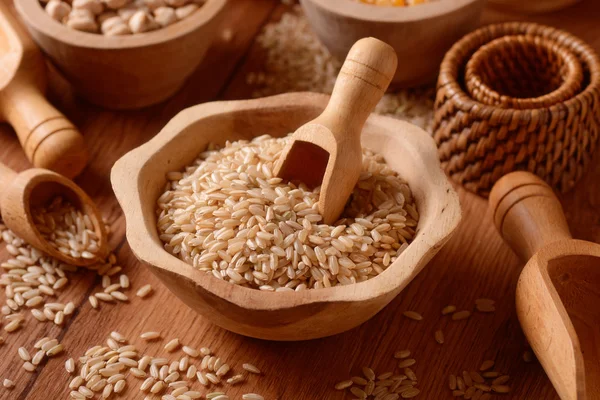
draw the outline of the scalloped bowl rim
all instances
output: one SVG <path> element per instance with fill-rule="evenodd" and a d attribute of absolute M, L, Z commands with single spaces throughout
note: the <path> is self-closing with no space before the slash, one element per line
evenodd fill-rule
<path fill-rule="evenodd" d="M 142 169 L 151 159 L 165 141 L 172 142 L 183 130 L 180 121 L 189 120 L 188 126 L 208 117 L 222 114 L 233 108 L 238 111 L 252 111 L 258 103 L 271 105 L 275 107 L 284 103 L 293 107 L 303 102 L 308 105 L 321 102 L 326 95 L 305 92 L 301 93 L 291 93 L 253 100 L 219 101 L 206 103 L 190 107 L 180 112 L 167 123 L 160 132 L 149 141 L 121 157 L 114 165 L 111 171 L 112 186 L 126 219 L 126 235 L 131 249 L 139 260 L 155 268 L 160 268 L 188 279 L 212 294 L 242 308 L 256 310 L 277 310 L 317 303 L 362 301 L 382 296 L 408 284 L 421 270 L 411 272 L 409 276 L 404 278 L 398 269 L 404 267 L 399 264 L 410 255 L 416 260 L 411 267 L 417 266 L 431 249 L 439 250 L 456 230 L 461 219 L 461 210 L 458 196 L 441 168 L 435 144 L 430 135 L 414 125 L 389 117 L 370 115 L 367 125 L 371 119 L 400 125 L 421 131 L 421 137 L 412 136 L 411 141 L 419 142 L 420 157 L 436 164 L 436 168 L 423 170 L 424 178 L 436 183 L 436 197 L 448 199 L 448 203 L 436 207 L 438 219 L 446 219 L 440 230 L 419 231 L 415 239 L 398 258 L 381 274 L 366 281 L 350 285 L 319 289 L 312 289 L 299 292 L 267 292 L 240 286 L 218 279 L 211 274 L 201 271 L 166 251 L 158 239 L 156 231 L 156 214 L 151 215 L 151 223 L 145 219 L 138 187 L 145 184 L 140 177 Z M 144 232 L 135 229 L 131 221 L 144 221 Z M 198 148 L 197 154 L 203 150 Z"/>

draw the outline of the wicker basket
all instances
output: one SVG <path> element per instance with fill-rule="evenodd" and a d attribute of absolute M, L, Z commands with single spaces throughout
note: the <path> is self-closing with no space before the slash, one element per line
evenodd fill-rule
<path fill-rule="evenodd" d="M 535 173 L 561 192 L 571 189 L 582 174 L 596 147 L 600 130 L 600 60 L 595 52 L 582 41 L 563 31 L 531 23 L 507 23 L 484 27 L 466 36 L 454 45 L 443 60 L 438 81 L 435 109 L 434 137 L 437 143 L 443 167 L 451 178 L 472 191 L 487 197 L 492 186 L 502 175 L 515 170 L 525 170 Z"/>

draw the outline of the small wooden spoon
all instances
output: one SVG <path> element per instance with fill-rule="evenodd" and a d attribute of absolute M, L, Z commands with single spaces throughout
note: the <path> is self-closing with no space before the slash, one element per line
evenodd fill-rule
<path fill-rule="evenodd" d="M 33 41 L 12 15 L 5 1 L 0 1 L 0 73 L 0 120 L 7 121 L 13 126 L 28 158 L 34 166 L 50 169 L 71 178 L 79 174 L 86 164 L 88 157 L 82 136 L 68 119 L 49 103 L 43 95 L 46 85 L 46 70 L 43 57 Z"/>
<path fill-rule="evenodd" d="M 372 38 L 365 38 L 356 42 L 350 50 L 338 76 L 330 101 L 321 115 L 296 130 L 275 166 L 275 174 L 287 181 L 300 181 L 311 187 L 321 186 L 319 202 L 318 206 L 325 223 L 332 224 L 339 218 L 360 175 L 362 167 L 362 151 L 360 137 L 364 123 L 385 92 L 394 75 L 397 65 L 397 58 L 394 49 L 382 41 Z"/>
<path fill-rule="evenodd" d="M 18 174 L 0 162 L 0 186 L 3 190 L 0 194 L 0 207 L 3 221 L 13 232 L 34 247 L 49 255 L 66 263 L 79 266 L 88 266 L 99 262 L 108 255 L 108 249 L 107 236 L 102 219 L 94 203 L 83 190 L 70 180 L 54 172 L 38 168 L 29 169 Z M 62 253 L 47 242 L 35 226 L 31 211 L 33 207 L 44 205 L 57 196 L 61 196 L 69 201 L 91 219 L 98 237 L 98 243 L 99 251 L 95 252 L 96 258 L 87 259 L 82 257 L 78 258 Z"/>
<path fill-rule="evenodd" d="M 549 186 L 535 175 L 525 172 L 514 172 L 503 177 L 495 184 L 490 195 L 490 206 L 494 213 L 495 224 L 504 239 L 523 260 L 529 260 L 522 272 L 516 289 L 516 308 L 521 325 L 533 349 L 562 400 L 591 400 L 600 399 L 600 298 L 600 244 L 572 239 L 561 205 Z"/>

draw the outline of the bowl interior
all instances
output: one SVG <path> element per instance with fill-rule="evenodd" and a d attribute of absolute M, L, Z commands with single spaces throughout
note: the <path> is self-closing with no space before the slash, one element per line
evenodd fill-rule
<path fill-rule="evenodd" d="M 496 39 L 478 49 L 467 63 L 465 75 L 467 88 L 474 99 L 486 104 L 515 106 L 525 103 L 532 107 L 548 106 L 569 99 L 580 91 L 583 79 L 583 74 L 581 66 L 575 55 L 563 47 L 538 37 L 529 37 L 525 35 L 511 35 Z"/>
<path fill-rule="evenodd" d="M 600 301 L 600 256 L 583 255 L 568 255 L 554 259 L 548 261 L 548 273 L 576 331 L 581 346 L 581 350 L 585 366 L 585 378 L 586 388 L 590 394 L 600 394 L 600 384 L 598 380 L 600 376 L 600 366 L 596 360 L 600 350 L 600 328 L 597 323 L 600 319 L 600 311 L 597 306 Z M 600 252 L 600 246 L 597 247 Z"/>
<path fill-rule="evenodd" d="M 129 244 L 137 257 L 149 264 L 185 277 L 237 305 L 255 309 L 277 309 L 323 301 L 358 301 L 396 293 L 406 286 L 441 246 L 457 226 L 460 216 L 458 199 L 441 170 L 433 141 L 424 131 L 410 124 L 389 118 L 371 116 L 363 131 L 363 145 L 383 154 L 388 164 L 408 182 L 413 192 L 420 217 L 414 241 L 386 271 L 377 277 L 354 285 L 304 291 L 301 300 L 298 294 L 285 292 L 267 293 L 234 285 L 197 270 L 164 250 L 156 229 L 156 201 L 165 188 L 167 172 L 179 170 L 193 162 L 210 142 L 223 144 L 226 140 L 249 139 L 267 133 L 273 136 L 283 136 L 320 114 L 328 100 L 328 96 L 313 94 L 290 94 L 249 101 L 208 103 L 187 109 L 174 118 L 153 140 L 125 156 L 113 169 L 113 186 L 126 214 Z M 143 221 L 143 227 L 133 225 L 132 220 Z"/>

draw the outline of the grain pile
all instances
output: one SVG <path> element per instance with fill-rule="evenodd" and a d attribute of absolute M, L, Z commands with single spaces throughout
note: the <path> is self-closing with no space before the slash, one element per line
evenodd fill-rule
<path fill-rule="evenodd" d="M 71 399 L 82 400 L 99 395 L 101 399 L 107 399 L 116 394 L 124 394 L 128 388 L 127 377 L 132 376 L 141 382 L 139 390 L 147 395 L 146 399 L 185 400 L 205 398 L 215 400 L 229 400 L 230 398 L 224 391 L 227 387 L 246 381 L 252 375 L 261 375 L 261 371 L 256 366 L 246 363 L 242 365 L 243 372 L 235 374 L 232 367 L 206 347 L 198 349 L 188 345 L 182 345 L 178 337 L 165 343 L 165 351 L 170 354 L 180 350 L 183 354 L 175 359 L 159 356 L 152 356 L 141 353 L 136 345 L 130 343 L 126 337 L 117 331 L 112 331 L 104 344 L 95 345 L 87 349 L 83 355 L 78 358 L 78 362 L 71 358 L 65 364 L 65 369 L 73 377 L 68 385 Z M 160 340 L 160 332 L 147 332 L 140 335 L 143 340 Z M 243 400 L 264 400 L 263 396 L 255 393 L 247 393 L 242 395 Z M 199 384 L 201 390 L 193 389 Z"/>
<path fill-rule="evenodd" d="M 32 214 L 36 228 L 50 245 L 62 253 L 77 259 L 78 258 L 93 259 L 99 250 L 98 237 L 96 233 L 92 222 L 89 216 L 83 213 L 72 204 L 61 197 L 56 197 L 46 206 L 42 206 L 32 209 Z"/>
<path fill-rule="evenodd" d="M 367 150 L 363 150 L 363 171 L 342 217 L 332 226 L 321 223 L 322 218 L 318 211 L 319 188 L 310 189 L 303 185 L 284 182 L 273 176 L 273 167 L 290 137 L 274 139 L 266 135 L 250 141 L 229 142 L 220 150 L 212 148 L 202 153 L 195 163 L 184 171 L 168 173 L 168 188 L 158 199 L 158 230 L 166 250 L 199 269 L 211 273 L 216 277 L 236 284 L 268 291 L 291 291 L 351 284 L 363 281 L 382 273 L 405 249 L 414 236 L 418 215 L 412 194 L 407 184 L 386 164 L 382 156 Z"/>
<path fill-rule="evenodd" d="M 305 91 L 328 93 L 332 91 L 341 63 L 331 56 L 312 31 L 300 7 L 296 5 L 283 15 L 279 21 L 266 25 L 257 39 L 257 43 L 264 53 L 263 61 L 258 70 L 250 71 L 246 77 L 246 81 L 253 89 L 252 97 L 261 97 L 288 92 Z M 435 91 L 433 87 L 420 89 L 402 90 L 384 96 L 374 112 L 411 122 L 431 133 L 433 121 L 433 103 Z"/>

